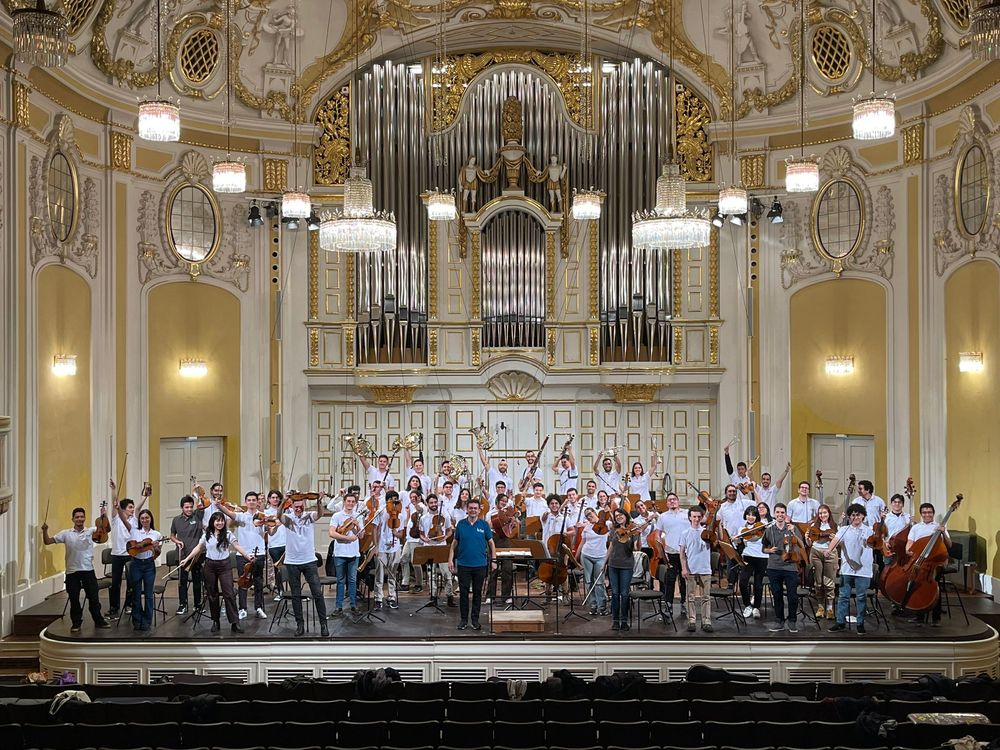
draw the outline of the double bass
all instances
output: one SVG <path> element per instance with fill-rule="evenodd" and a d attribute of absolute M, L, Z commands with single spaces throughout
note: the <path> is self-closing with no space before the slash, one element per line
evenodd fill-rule
<path fill-rule="evenodd" d="M 544 582 L 553 586 L 559 586 L 567 580 L 572 554 L 566 544 L 566 531 L 567 517 L 566 510 L 561 506 L 559 511 L 563 516 L 562 526 L 559 533 L 550 537 L 547 542 L 547 548 L 552 559 L 543 561 L 538 566 L 537 577 Z"/>
<path fill-rule="evenodd" d="M 949 550 L 943 539 L 943 532 L 951 515 L 960 505 L 963 499 L 963 494 L 957 494 L 956 499 L 951 505 L 943 520 L 932 534 L 914 542 L 908 559 L 904 561 L 899 558 L 883 572 L 881 580 L 882 592 L 897 606 L 915 612 L 923 612 L 932 609 L 940 594 L 937 578 L 938 569 L 948 562 Z"/>

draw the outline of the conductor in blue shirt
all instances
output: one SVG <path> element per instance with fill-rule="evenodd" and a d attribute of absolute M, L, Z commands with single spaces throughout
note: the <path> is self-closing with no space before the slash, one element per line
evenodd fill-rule
<path fill-rule="evenodd" d="M 469 596 L 471 590 L 472 597 L 471 625 L 474 630 L 481 630 L 479 619 L 484 586 L 490 567 L 496 569 L 496 553 L 492 530 L 487 522 L 479 518 L 480 501 L 474 498 L 466 502 L 466 517 L 458 522 L 455 528 L 453 540 L 449 550 L 448 566 L 452 573 L 457 573 L 460 590 L 460 621 L 456 629 L 464 630 L 470 625 Z"/>

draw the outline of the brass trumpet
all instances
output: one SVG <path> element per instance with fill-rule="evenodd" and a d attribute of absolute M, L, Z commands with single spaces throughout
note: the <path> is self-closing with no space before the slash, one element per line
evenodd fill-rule
<path fill-rule="evenodd" d="M 355 456 L 367 458 L 375 454 L 372 444 L 366 437 L 360 435 L 351 435 L 344 438 L 350 447 Z"/>
<path fill-rule="evenodd" d="M 420 433 L 416 432 L 412 432 L 400 437 L 395 438 L 392 443 L 391 448 L 392 452 L 398 452 L 402 450 L 412 451 L 419 448 L 422 442 L 422 437 Z"/>
<path fill-rule="evenodd" d="M 490 431 L 488 427 L 481 423 L 479 427 L 475 427 L 468 430 L 474 437 L 479 448 L 485 451 L 489 451 L 495 446 L 497 439 L 497 435 L 495 431 Z"/>

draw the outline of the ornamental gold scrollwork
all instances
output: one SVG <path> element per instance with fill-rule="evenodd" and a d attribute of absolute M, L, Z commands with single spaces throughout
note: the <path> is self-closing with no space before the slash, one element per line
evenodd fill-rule
<path fill-rule="evenodd" d="M 428 331 L 428 365 L 435 368 L 438 364 L 438 329 L 433 328 Z"/>
<path fill-rule="evenodd" d="M 128 172 L 132 170 L 132 155 L 133 137 L 129 134 L 118 131 L 111 131 L 110 138 L 111 166 L 114 171 Z"/>
<path fill-rule="evenodd" d="M 547 343 L 546 347 L 547 359 L 547 365 L 551 367 L 555 365 L 556 361 L 556 331 L 554 327 L 550 327 L 547 331 Z"/>
<path fill-rule="evenodd" d="M 714 178 L 714 159 L 706 128 L 712 121 L 711 110 L 707 102 L 692 89 L 682 83 L 678 82 L 675 89 L 675 123 L 677 144 L 676 150 L 680 163 L 682 175 L 691 182 L 711 182 Z"/>
<path fill-rule="evenodd" d="M 903 160 L 904 164 L 915 164 L 923 161 L 925 136 L 925 122 L 918 122 L 910 126 L 902 128 L 903 146 Z"/>
<path fill-rule="evenodd" d="M 600 331 L 599 327 L 589 327 L 589 358 L 591 367 L 600 365 L 599 350 Z"/>
<path fill-rule="evenodd" d="M 751 154 L 740 157 L 740 173 L 741 181 L 746 189 L 751 190 L 762 189 L 765 185 L 766 154 Z"/>
<path fill-rule="evenodd" d="M 608 386 L 612 393 L 616 403 L 649 403 L 655 400 L 659 385 L 655 384 L 611 384 Z"/>
<path fill-rule="evenodd" d="M 18 81 L 14 81 L 13 86 L 14 116 L 13 118 L 15 127 L 26 128 L 30 127 L 30 89 L 27 85 L 23 84 Z"/>
<path fill-rule="evenodd" d="M 309 366 L 314 368 L 319 366 L 319 338 L 320 330 L 317 328 L 309 328 Z"/>
<path fill-rule="evenodd" d="M 439 222 L 428 221 L 428 263 L 427 267 L 428 279 L 428 316 L 430 320 L 436 320 L 438 313 L 438 280 L 437 257 L 438 227 Z"/>
<path fill-rule="evenodd" d="M 313 168 L 315 184 L 326 186 L 342 184 L 348 173 L 351 161 L 350 128 L 350 87 L 347 84 L 334 92 L 318 110 L 315 119 L 315 124 L 323 128 L 315 151 Z"/>
<path fill-rule="evenodd" d="M 474 367 L 479 367 L 481 363 L 481 331 L 478 327 L 471 330 L 471 365 Z"/>
<path fill-rule="evenodd" d="M 319 295 L 318 291 L 319 281 L 319 249 L 318 232 L 310 232 L 309 239 L 308 273 L 309 275 L 309 320 L 316 320 L 318 317 L 318 307 Z"/>
<path fill-rule="evenodd" d="M 281 159 L 263 159 L 263 175 L 264 191 L 272 193 L 281 193 L 287 189 L 287 182 L 288 162 Z"/>
<path fill-rule="evenodd" d="M 369 392 L 374 403 L 379 404 L 405 404 L 412 403 L 416 386 L 400 385 L 384 386 L 363 386 L 364 390 Z"/>

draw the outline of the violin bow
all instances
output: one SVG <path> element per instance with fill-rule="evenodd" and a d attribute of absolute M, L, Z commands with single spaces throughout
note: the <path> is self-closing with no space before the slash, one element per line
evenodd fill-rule
<path fill-rule="evenodd" d="M 287 487 L 290 487 L 290 484 L 293 478 L 294 467 L 295 463 L 297 457 L 298 447 L 296 447 L 293 453 L 293 458 L 290 467 L 288 478 L 285 484 L 281 489 L 284 493 Z"/>
<path fill-rule="evenodd" d="M 123 483 L 127 465 L 128 457 L 128 452 L 126 451 L 123 462 L 123 464 L 119 478 L 119 483 L 118 481 L 117 488 L 119 493 L 123 493 Z"/>

